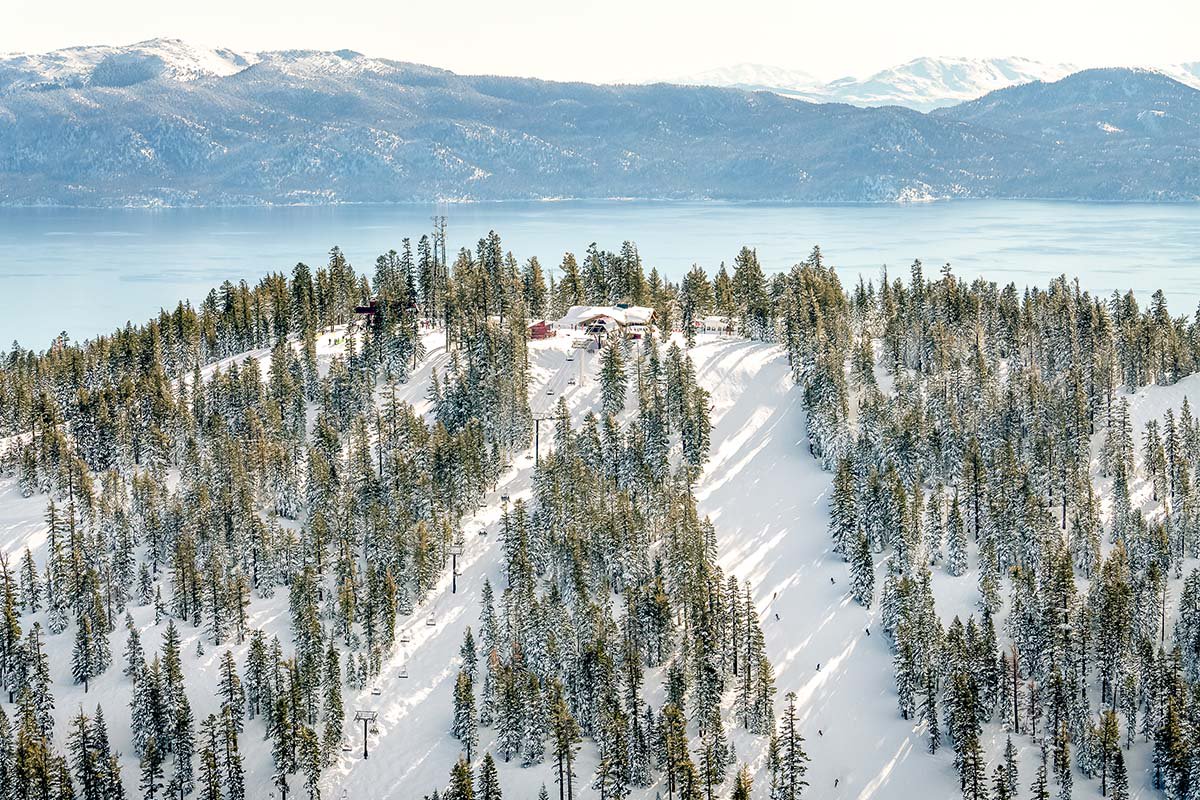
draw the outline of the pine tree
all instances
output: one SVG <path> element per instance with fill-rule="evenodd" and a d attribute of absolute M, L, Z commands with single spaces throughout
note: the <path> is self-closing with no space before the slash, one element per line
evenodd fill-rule
<path fill-rule="evenodd" d="M 98 665 L 95 660 L 96 650 L 95 636 L 93 632 L 91 618 L 85 614 L 81 614 L 78 622 L 72 657 L 72 673 L 76 683 L 83 683 L 85 694 L 88 689 L 89 681 L 98 671 Z"/>
<path fill-rule="evenodd" d="M 496 765 L 490 753 L 485 753 L 479 770 L 478 785 L 478 794 L 479 800 L 503 800 Z"/>
<path fill-rule="evenodd" d="M 1011 798 L 1016 798 L 1019 786 L 1018 780 L 1019 776 L 1016 750 L 1012 740 L 1011 736 L 1007 736 L 1003 756 L 1003 772 L 1007 794 Z"/>
<path fill-rule="evenodd" d="M 873 559 L 866 535 L 860 530 L 855 537 L 851 557 L 851 575 L 852 593 L 856 601 L 869 609 L 873 602 L 875 576 Z"/>
<path fill-rule="evenodd" d="M 854 473 L 851 460 L 848 456 L 843 456 L 839 461 L 834 480 L 830 503 L 830 518 L 829 529 L 833 544 L 834 551 L 848 561 L 854 544 L 858 526 L 857 494 Z"/>
<path fill-rule="evenodd" d="M 465 670 L 460 670 L 454 689 L 454 716 L 452 730 L 453 735 L 462 743 L 468 764 L 473 760 L 474 749 L 478 740 L 478 723 L 476 718 L 474 693 L 470 677 Z"/>
<path fill-rule="evenodd" d="M 245 693 L 238 675 L 236 664 L 231 651 L 226 650 L 221 659 L 219 670 L 220 676 L 218 684 L 218 693 L 221 698 L 221 713 L 228 713 L 239 734 L 242 730 L 244 709 L 246 704 Z"/>
<path fill-rule="evenodd" d="M 778 795 L 779 800 L 799 800 L 808 784 L 805 779 L 808 757 L 803 748 L 804 740 L 797 729 L 797 723 L 795 703 L 796 697 L 794 693 L 788 693 L 786 700 L 787 704 L 780 724 L 780 752 L 781 762 Z"/>
<path fill-rule="evenodd" d="M 245 786 L 243 761 L 239 750 L 238 735 L 239 737 L 238 725 L 235 721 L 231 712 L 227 711 L 223 712 L 221 720 L 222 728 L 222 740 L 224 747 L 222 765 L 226 791 L 226 800 L 245 800 Z"/>
<path fill-rule="evenodd" d="M 937 684 L 933 668 L 927 668 L 925 677 L 924 694 L 921 710 L 921 718 L 926 724 L 929 739 L 928 744 L 928 749 L 931 754 L 936 754 L 941 744 L 941 731 L 938 717 L 937 698 Z"/>
<path fill-rule="evenodd" d="M 475 792 L 470 767 L 466 760 L 460 758 L 452 769 L 450 783 L 444 796 L 445 800 L 474 800 Z"/>
<path fill-rule="evenodd" d="M 74 773 L 74 778 L 78 782 L 81 800 L 99 800 L 103 795 L 103 777 L 102 772 L 106 765 L 98 760 L 90 722 L 81 709 L 79 714 L 72 718 L 70 731 L 68 737 L 68 746 Z"/>
<path fill-rule="evenodd" d="M 1118 749 L 1113 759 L 1111 786 L 1111 793 L 1109 796 L 1114 800 L 1129 800 L 1129 796 L 1128 776 L 1122 749 Z"/>
<path fill-rule="evenodd" d="M 199 783 L 201 800 L 222 800 L 222 777 L 220 771 L 219 764 L 216 717 L 210 714 L 202 721 L 200 730 L 201 742 L 199 757 Z"/>
<path fill-rule="evenodd" d="M 326 652 L 324 678 L 324 705 L 325 725 L 322 742 L 323 760 L 328 765 L 333 763 L 342 737 L 345 713 L 341 693 L 341 669 L 338 652 L 331 639 Z"/>
<path fill-rule="evenodd" d="M 627 379 L 623 356 L 621 352 L 621 344 L 618 338 L 613 338 L 605 347 L 602 355 L 600 372 L 601 392 L 601 407 L 605 416 L 617 415 L 625 406 L 627 387 Z"/>
<path fill-rule="evenodd" d="M 1014 800 L 1014 795 L 1009 791 L 1007 778 L 1004 769 L 1003 764 L 997 764 L 994 771 L 993 784 L 993 800 Z"/>
<path fill-rule="evenodd" d="M 141 760 L 141 777 L 139 785 L 145 800 L 155 800 L 159 795 L 162 786 L 161 782 L 163 777 L 162 762 L 162 757 L 159 752 L 157 743 L 155 739 L 151 738 L 146 742 Z"/>
<path fill-rule="evenodd" d="M 753 783 L 748 767 L 742 763 L 735 777 L 733 790 L 731 796 L 731 800 L 751 800 L 751 794 Z"/>
<path fill-rule="evenodd" d="M 131 627 L 126 640 L 125 657 L 126 665 L 123 671 L 126 676 L 136 682 L 137 678 L 145 668 L 145 659 L 139 633 L 135 627 Z"/>
<path fill-rule="evenodd" d="M 477 655 L 475 643 L 470 626 L 466 627 L 463 642 L 460 648 L 460 656 L 463 661 L 463 670 L 472 681 L 474 681 L 477 667 Z"/>
<path fill-rule="evenodd" d="M 966 533 L 956 494 L 952 501 L 947 526 L 947 536 L 948 558 L 946 568 L 948 574 L 957 577 L 967 572 L 967 542 Z"/>
<path fill-rule="evenodd" d="M 574 759 L 577 745 L 580 741 L 579 726 L 567 706 L 561 685 L 555 684 L 552 691 L 551 712 L 551 731 L 555 756 L 557 763 L 557 779 L 560 789 L 560 800 L 573 800 Z"/>

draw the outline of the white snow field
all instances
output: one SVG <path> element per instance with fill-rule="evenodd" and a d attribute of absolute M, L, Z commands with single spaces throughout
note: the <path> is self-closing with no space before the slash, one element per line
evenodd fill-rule
<path fill-rule="evenodd" d="M 775 345 L 705 334 L 691 351 L 700 384 L 712 393 L 712 456 L 696 489 L 701 511 L 711 517 L 719 534 L 723 570 L 752 582 L 777 683 L 777 712 L 787 692 L 794 692 L 810 758 L 808 797 L 877 800 L 958 797 L 959 789 L 950 746 L 928 755 L 923 724 L 899 718 L 888 643 L 876 626 L 877 608 L 867 611 L 851 599 L 846 564 L 829 549 L 827 500 L 831 479 L 807 453 L 800 390 L 792 385 L 785 354 Z M 465 627 L 477 627 L 480 593 L 485 577 L 499 585 L 501 553 L 496 529 L 503 495 L 529 497 L 534 464 L 531 450 L 515 457 L 486 506 L 466 524 L 466 544 L 454 593 L 447 573 L 425 603 L 398 624 L 397 644 L 375 687 L 345 693 L 347 752 L 325 773 L 323 798 L 416 800 L 445 785 L 460 744 L 451 736 L 452 692 Z M 121 671 L 125 634 L 121 625 L 110 639 L 115 663 L 86 692 L 72 683 L 70 671 L 71 631 L 45 638 L 55 681 L 56 744 L 61 748 L 70 715 L 103 704 L 114 748 L 120 751 L 128 796 L 140 797 L 128 726 L 131 684 Z M 563 333 L 549 340 L 530 342 L 531 402 L 536 415 L 565 395 L 575 423 L 599 402 L 594 357 L 571 349 L 572 336 Z M 13 477 L 0 478 L 0 546 L 14 565 L 26 545 L 43 565 L 45 495 L 21 499 Z M 216 663 L 226 648 L 195 648 L 202 631 L 180 623 L 188 696 L 197 720 L 218 709 Z M 271 757 L 260 720 L 248 722 L 241 742 L 248 798 L 272 798 Z M 1170 387 L 1150 387 L 1130 397 L 1135 429 L 1184 400 L 1200 401 L 1200 375 Z M 935 568 L 934 586 L 942 621 L 976 612 L 976 571 L 956 579 Z M 557 797 L 550 760 L 536 767 L 498 763 L 505 798 L 534 800 L 542 783 Z M 431 374 L 449 359 L 436 332 L 425 338 L 430 354 L 398 394 L 423 410 Z M 253 599 L 251 624 L 289 644 L 286 589 L 271 599 Z M 739 757 L 757 771 L 754 797 L 765 797 L 764 739 L 744 734 L 730 717 L 727 726 Z M 1159 797 L 1149 784 L 1147 744 L 1140 735 L 1129 760 L 1133 797 Z M 152 607 L 130 606 L 148 654 L 159 647 L 167 621 L 155 626 Z M 576 797 L 594 797 L 589 787 L 596 762 L 594 748 L 585 741 L 577 761 Z M 1013 738 L 1021 754 L 1021 797 L 1027 792 L 1038 757 L 1035 742 L 1025 735 Z M 358 710 L 378 711 L 376 730 L 368 735 L 369 759 L 362 758 L 362 729 L 350 721 Z M 988 757 L 994 764 L 1005 741 L 1001 725 L 987 726 Z M 341 349 L 339 332 L 321 338 L 319 356 L 324 365 Z M 1099 783 L 1076 776 L 1074 798 L 1099 797 Z M 634 791 L 638 799 L 667 795 L 662 783 Z M 644 689 L 648 700 L 661 703 L 659 682 L 651 678 Z M 479 755 L 492 748 L 494 731 L 481 729 Z M 45 618 L 41 612 L 22 618 L 23 628 Z M 233 646 L 240 667 L 244 662 L 245 646 Z"/>

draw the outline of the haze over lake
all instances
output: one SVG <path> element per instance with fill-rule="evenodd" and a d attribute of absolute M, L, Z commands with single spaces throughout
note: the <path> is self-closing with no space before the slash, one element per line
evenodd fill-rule
<path fill-rule="evenodd" d="M 615 251 L 625 239 L 636 242 L 645 264 L 675 281 L 695 262 L 712 272 L 744 245 L 755 247 L 768 271 L 787 269 L 818 244 L 848 285 L 861 274 L 875 279 L 883 265 L 906 278 L 911 261 L 920 258 L 931 276 L 948 261 L 958 275 L 1041 286 L 1058 274 L 1078 276 L 1084 288 L 1103 295 L 1131 288 L 1147 298 L 1155 288 L 1165 288 L 1173 315 L 1194 313 L 1200 293 L 1200 205 L 1093 204 L 1010 201 L 971 201 L 907 205 L 820 206 L 666 202 L 573 201 L 572 202 L 446 205 L 449 258 L 494 228 L 520 262 L 533 254 L 554 273 L 566 249 L 581 256 L 590 242 Z M 63 327 L 76 340 L 107 332 L 129 321 L 139 323 L 182 298 L 197 302 L 225 279 L 256 281 L 265 271 L 290 271 L 298 261 L 322 265 L 331 246 L 340 246 L 359 272 L 372 273 L 375 256 L 430 231 L 434 205 L 400 205 L 162 210 L 0 209 L 0 341 L 43 350 Z"/>

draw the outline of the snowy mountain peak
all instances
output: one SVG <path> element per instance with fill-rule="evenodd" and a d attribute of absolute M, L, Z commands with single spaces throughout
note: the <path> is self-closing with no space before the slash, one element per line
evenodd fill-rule
<path fill-rule="evenodd" d="M 761 65 L 743 65 L 711 70 L 673 81 L 679 83 L 765 89 L 818 102 L 838 102 L 861 106 L 899 105 L 924 111 L 973 99 L 997 89 L 1038 80 L 1054 81 L 1076 70 L 1073 66 L 1065 64 L 1048 64 L 1020 57 L 993 58 L 921 57 L 863 78 L 849 76 L 823 83 L 807 73 Z"/>
<path fill-rule="evenodd" d="M 1022 58 L 1001 58 L 923 57 L 876 73 L 864 79 L 843 78 L 826 85 L 827 100 L 865 106 L 900 105 L 923 111 L 976 98 L 995 90 L 1035 81 L 1055 81 L 1075 71 L 1076 67 L 1066 64 L 1049 64 Z"/>
<path fill-rule="evenodd" d="M 228 49 L 199 47 L 177 39 L 157 38 L 125 46 L 83 46 L 66 48 L 41 54 L 0 54 L 0 93 L 27 90 L 47 90 L 93 86 L 122 87 L 157 79 L 184 82 L 232 75 L 259 61 L 259 55 L 236 52 Z"/>

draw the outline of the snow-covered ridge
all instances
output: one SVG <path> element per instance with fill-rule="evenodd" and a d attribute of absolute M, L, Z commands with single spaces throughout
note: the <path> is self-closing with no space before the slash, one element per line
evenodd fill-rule
<path fill-rule="evenodd" d="M 567 83 L 497 76 L 463 76 L 430 66 L 376 58 L 351 51 L 290 50 L 250 54 L 195 48 L 174 40 L 156 40 L 122 48 L 77 48 L 43 55 L 0 57 L 0 205 L 189 206 L 578 198 L 714 199 L 739 201 L 888 202 L 966 197 L 1082 199 L 1104 201 L 1193 201 L 1200 196 L 1195 169 L 1200 92 L 1154 74 L 1124 70 L 1084 70 L 1066 78 L 999 90 L 1036 89 L 1022 113 L 1045 117 L 1039 142 L 1009 105 L 984 116 L 961 103 L 937 114 L 917 114 L 898 106 L 867 110 L 850 104 L 925 103 L 930 96 L 966 96 L 1006 81 L 1050 76 L 1029 66 L 916 61 L 872 84 L 840 82 L 835 98 L 796 87 L 806 79 L 743 65 L 724 78 L 758 89 L 756 81 L 787 82 L 792 90 L 754 93 L 701 86 Z M 839 102 L 813 106 L 797 101 L 806 91 Z M 1109 137 L 1096 123 L 1119 127 L 1127 134 Z M 1166 101 L 1172 105 L 1169 118 L 1154 115 Z M 1098 167 L 1096 132 L 1105 138 Z M 1128 117 L 1140 112 L 1153 126 Z"/>
<path fill-rule="evenodd" d="M 982 58 L 950 57 L 923 57 L 862 77 L 846 76 L 825 83 L 805 72 L 766 65 L 740 64 L 675 78 L 669 82 L 685 85 L 704 85 L 763 90 L 816 102 L 838 102 L 865 107 L 895 105 L 926 111 L 975 99 L 996 90 L 1037 81 L 1052 82 L 1079 71 L 1080 67 L 1066 63 L 1048 63 L 1020 57 Z M 1200 88 L 1200 61 L 1155 67 L 1157 71 L 1195 88 Z"/>
<path fill-rule="evenodd" d="M 725 67 L 720 67 L 692 74 L 667 78 L 663 82 L 685 85 L 714 86 L 759 90 L 768 90 L 783 93 L 807 93 L 819 91 L 822 84 L 819 78 L 807 72 L 768 65 L 749 63 L 740 63 Z"/>
<path fill-rule="evenodd" d="M 79 46 L 38 54 L 0 54 L 0 93 L 24 90 L 44 90 L 93 86 L 124 86 L 154 79 L 163 79 L 184 82 L 232 75 L 261 60 L 258 54 L 236 52 L 225 48 L 204 48 L 176 39 L 159 38 L 124 46 Z"/>

